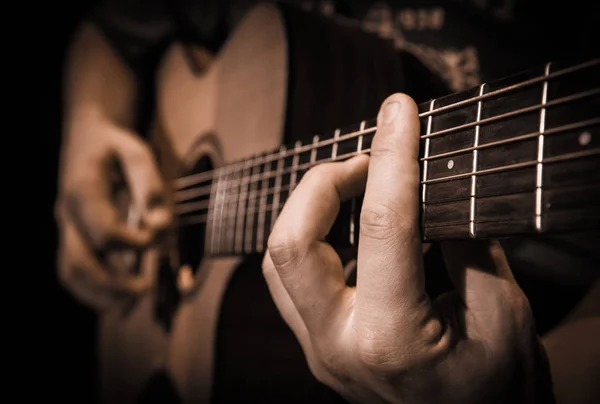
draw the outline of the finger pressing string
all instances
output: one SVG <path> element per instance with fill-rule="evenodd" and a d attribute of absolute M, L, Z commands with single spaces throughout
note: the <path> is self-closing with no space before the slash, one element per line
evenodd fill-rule
<path fill-rule="evenodd" d="M 421 310 L 424 294 L 424 277 L 422 265 L 422 251 L 418 224 L 419 210 L 418 199 L 419 177 L 418 151 L 419 145 L 419 123 L 416 104 L 411 98 L 403 94 L 395 94 L 387 98 L 379 112 L 377 130 L 372 145 L 368 179 L 360 219 L 360 237 L 358 249 L 357 312 L 359 322 L 367 323 L 379 320 L 371 317 L 376 313 L 391 324 L 397 324 L 398 316 L 413 313 L 417 307 Z"/>
<path fill-rule="evenodd" d="M 330 245 L 322 241 L 330 230 L 339 210 L 340 202 L 361 193 L 365 183 L 368 159 L 365 155 L 341 163 L 323 164 L 308 172 L 290 197 L 276 222 L 268 243 L 268 251 L 282 283 L 310 332 L 321 333 L 327 328 L 326 324 L 330 323 L 346 287 L 340 258 Z"/>

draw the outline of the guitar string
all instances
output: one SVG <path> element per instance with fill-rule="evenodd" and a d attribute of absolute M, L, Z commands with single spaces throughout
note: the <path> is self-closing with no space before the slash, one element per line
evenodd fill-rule
<path fill-rule="evenodd" d="M 520 142 L 535 138 L 540 135 L 540 132 L 533 132 L 506 139 L 442 153 L 435 155 L 420 158 L 421 161 L 438 159 L 479 150 L 491 148 L 508 144 Z M 199 187 L 174 192 L 176 202 L 181 206 L 186 205 L 185 201 L 192 199 L 210 195 L 211 184 Z M 600 118 L 595 118 L 548 129 L 543 133 L 547 136 L 595 125 L 600 123 Z M 230 183 L 229 186 L 224 187 L 225 190 L 234 189 L 252 184 L 257 184 L 263 180 L 273 178 L 270 174 L 275 171 L 267 171 L 269 172 L 260 173 L 247 176 L 242 175 L 237 183 Z M 327 158 L 318 160 L 294 167 L 288 167 L 281 175 L 297 173 L 310 167 L 325 162 L 330 162 L 340 160 L 352 154 L 359 154 L 358 151 L 341 155 L 336 158 Z M 248 170 L 249 172 L 250 167 L 246 167 L 243 171 Z M 270 187 L 269 191 L 275 189 Z"/>
<path fill-rule="evenodd" d="M 451 176 L 434 179 L 426 181 L 427 184 L 452 181 L 458 179 L 470 177 L 472 175 L 483 175 L 496 173 L 496 174 L 528 167 L 534 166 L 540 162 L 536 159 L 523 162 L 486 169 L 479 170 L 474 172 L 468 172 Z M 600 156 L 600 147 L 589 150 L 565 154 L 551 157 L 544 158 L 541 164 L 548 164 L 552 163 L 570 161 L 587 157 Z M 259 197 L 238 199 L 237 197 L 221 204 L 228 205 L 235 203 L 239 203 L 240 200 L 247 201 L 259 199 L 263 199 L 266 194 L 262 193 Z M 180 215 L 192 213 L 201 212 L 208 209 L 208 205 L 204 208 L 194 209 L 180 212 L 176 210 L 176 214 Z M 242 193 L 248 193 L 252 192 L 259 193 L 263 192 L 264 188 L 251 191 L 245 191 Z M 354 155 L 362 152 L 348 153 Z M 267 188 L 270 190 L 276 189 L 274 188 Z M 228 216 L 221 216 L 222 219 Z M 367 153 L 368 149 L 363 152 Z M 227 197 L 226 193 L 224 196 Z"/>
<path fill-rule="evenodd" d="M 197 210 L 207 209 L 209 205 L 209 201 L 204 200 L 200 201 L 179 203 L 175 204 L 176 213 L 179 214 L 191 213 Z M 261 181 L 251 182 L 244 182 L 243 179 L 237 185 L 233 185 L 225 189 L 225 195 L 237 198 L 241 194 L 247 194 L 251 193 L 250 184 L 257 184 Z M 245 200 L 259 199 L 263 195 L 267 196 L 272 194 L 284 192 L 293 190 L 293 184 L 290 183 L 279 187 L 269 187 L 260 189 L 261 195 L 249 196 L 244 197 Z M 422 184 L 427 184 L 439 182 L 446 182 L 461 178 L 464 176 L 473 175 L 470 171 L 466 173 L 447 176 L 420 182 Z M 370 151 L 365 148 L 364 153 L 358 152 L 347 153 L 339 156 L 336 160 L 342 161 L 359 154 L 366 154 Z M 494 172 L 498 169 L 507 166 L 500 166 L 487 169 L 489 171 L 480 170 L 475 173 L 483 175 Z M 539 133 L 533 133 L 523 136 L 519 136 L 520 140 L 534 139 Z M 595 124 L 600 123 L 600 118 L 594 120 L 584 122 Z M 559 131 L 549 131 L 544 134 L 549 135 L 557 133 Z M 295 172 L 296 174 L 306 169 L 299 167 Z M 232 193 L 227 193 L 228 189 L 237 190 Z M 207 196 L 210 194 L 201 194 L 197 197 Z M 509 142 L 499 141 L 499 143 L 505 144 Z M 569 129 L 577 126 L 569 125 Z M 476 149 L 474 146 L 468 149 Z"/>
<path fill-rule="evenodd" d="M 600 63 L 600 59 L 595 59 L 591 61 L 555 72 L 548 75 L 539 76 L 535 78 L 500 89 L 486 94 L 461 101 L 429 111 L 419 114 L 419 117 L 424 117 L 451 109 L 466 105 L 507 92 L 524 87 L 528 85 L 546 80 L 592 66 Z M 334 139 L 327 139 L 315 144 L 307 145 L 301 149 L 308 148 L 305 150 L 299 150 L 300 153 L 314 147 L 322 147 L 337 141 Z M 262 161 L 271 161 L 276 160 L 279 156 L 279 152 L 274 152 L 270 151 L 257 155 L 267 159 Z M 178 178 L 179 180 L 192 179 L 191 177 L 198 178 L 202 175 L 209 177 L 205 180 L 209 180 L 211 172 L 205 172 Z M 212 171 L 218 171 L 228 166 L 218 168 Z M 231 166 L 237 162 L 232 162 Z M 340 140 L 345 139 L 341 136 Z M 375 129 L 374 127 L 368 129 Z M 247 158 L 241 161 L 249 159 Z"/>
<path fill-rule="evenodd" d="M 539 104 L 483 119 L 478 122 L 472 122 L 446 129 L 421 137 L 424 138 L 461 130 L 479 125 L 488 124 L 510 117 L 521 115 L 526 113 L 576 101 L 585 98 L 600 94 L 600 88 L 598 88 L 559 98 L 544 104 Z M 237 163 L 227 165 L 219 169 L 226 174 L 241 173 L 246 165 L 251 163 L 251 166 L 261 165 L 317 149 L 323 146 L 305 145 L 307 146 L 294 148 L 291 153 L 286 153 L 285 149 L 281 149 L 277 158 L 270 159 L 266 159 L 259 157 L 242 161 Z M 351 133 L 336 138 L 328 139 L 326 145 L 335 143 L 339 144 L 344 141 L 366 135 L 376 131 L 376 126 Z M 258 174 L 259 180 L 273 177 L 277 175 L 273 169 L 269 172 Z M 293 167 L 289 167 L 280 174 L 287 174 L 293 171 Z M 428 159 L 432 159 L 440 158 L 440 154 L 428 156 Z M 465 152 L 462 150 L 456 150 L 456 155 Z M 213 178 L 212 177 L 198 183 L 206 182 Z M 209 174 L 213 175 L 217 171 L 213 171 Z M 195 185 L 192 183 L 183 186 Z M 189 188 L 184 191 L 189 191 Z M 184 178 L 190 178 L 190 176 Z"/>
<path fill-rule="evenodd" d="M 539 132 L 532 132 L 527 134 L 480 145 L 444 153 L 440 153 L 440 157 L 450 157 L 453 155 L 467 153 L 472 151 L 495 147 L 513 143 L 521 142 L 535 138 L 539 135 Z M 239 189 L 243 187 L 249 189 L 251 185 L 258 184 L 267 179 L 274 178 L 270 174 L 275 171 L 271 170 L 261 174 L 261 173 L 245 176 L 241 170 L 234 173 L 242 175 L 235 182 L 225 179 L 225 182 L 229 181 L 228 186 L 220 188 L 225 191 Z M 210 195 L 211 185 L 207 185 L 202 187 L 193 188 L 182 191 L 175 192 L 175 199 L 176 205 L 186 209 L 185 206 L 199 203 L 197 202 L 185 202 L 192 199 Z M 361 154 L 366 154 L 370 149 L 369 149 L 342 154 L 333 158 L 331 157 L 310 162 L 282 171 L 279 175 L 298 173 L 321 163 L 339 161 Z M 547 136 L 554 135 L 562 133 L 566 131 L 592 126 L 600 123 L 600 117 L 582 121 L 549 129 L 543 133 Z M 435 181 L 451 180 L 454 177 L 449 176 L 440 178 Z M 275 187 L 268 187 L 267 194 L 274 192 Z M 431 156 L 427 159 L 431 159 L 439 156 Z M 428 183 L 421 181 L 421 184 Z M 421 158 L 422 162 L 426 158 Z M 250 171 L 247 166 L 246 170 Z"/>
<path fill-rule="evenodd" d="M 226 170 L 229 166 L 253 160 L 257 158 L 263 158 L 262 162 L 273 161 L 282 157 L 286 157 L 312 150 L 314 148 L 322 147 L 356 137 L 375 130 L 376 126 L 360 131 L 353 132 L 340 136 L 338 139 L 332 138 L 309 144 L 299 148 L 291 148 L 285 151 L 283 156 L 281 154 L 281 149 L 277 152 L 270 151 L 253 156 L 204 173 L 193 174 L 177 178 L 174 182 L 175 187 L 185 187 L 210 180 L 219 171 Z M 543 81 L 548 81 L 557 77 L 600 64 L 600 59 L 594 59 L 590 61 L 545 75 L 540 76 L 475 97 L 460 101 L 428 111 L 419 114 L 419 118 L 423 118 L 474 103 L 525 87 Z M 462 129 L 469 126 L 462 125 L 458 127 L 446 129 L 445 132 L 440 131 L 427 135 L 422 135 L 421 138 L 432 137 L 438 135 L 444 134 L 450 131 Z M 579 93 L 585 96 L 596 94 L 598 90 L 591 90 L 594 94 L 589 94 Z M 532 111 L 541 107 L 539 106 L 527 107 Z M 529 111 L 525 109 L 514 111 L 511 113 L 525 112 Z M 495 117 L 485 118 L 490 119 L 495 118 L 500 119 L 508 117 L 504 114 L 499 118 Z M 560 99 L 551 101 L 556 104 Z M 471 123 L 471 127 L 477 123 Z M 488 124 L 493 121 L 487 121 Z M 549 101 L 546 106 L 550 105 Z"/>

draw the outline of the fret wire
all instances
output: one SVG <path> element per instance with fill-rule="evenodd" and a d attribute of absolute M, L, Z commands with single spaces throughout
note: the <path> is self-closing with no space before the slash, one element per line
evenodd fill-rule
<path fill-rule="evenodd" d="M 221 243 L 222 221 L 223 217 L 224 203 L 224 195 L 225 189 L 224 185 L 226 185 L 228 180 L 228 172 L 224 171 L 219 177 L 219 184 L 216 201 L 217 211 L 218 212 L 217 217 L 215 221 L 216 225 L 216 253 L 220 253 Z"/>
<path fill-rule="evenodd" d="M 340 134 L 340 129 L 336 129 L 334 133 L 334 142 L 332 146 L 332 152 L 331 157 L 334 158 L 337 156 L 338 146 Z"/>
<path fill-rule="evenodd" d="M 236 214 L 236 220 L 235 243 L 234 251 L 241 253 L 243 249 L 243 231 L 245 223 L 246 214 L 250 181 L 249 180 L 249 171 L 251 174 L 251 168 L 255 159 L 249 159 L 244 165 L 243 173 L 240 184 L 240 191 L 243 186 L 244 190 L 240 192 L 240 196 L 238 206 L 238 210 Z"/>
<path fill-rule="evenodd" d="M 549 101 L 544 104 L 538 104 L 490 117 L 482 119 L 478 124 L 486 124 L 495 122 L 507 118 L 542 109 L 543 107 L 554 106 L 569 102 L 578 100 L 583 98 L 600 94 L 600 88 L 584 91 L 579 93 Z M 446 134 L 455 132 L 475 126 L 475 122 L 468 123 L 441 130 L 422 137 L 421 138 L 435 137 Z"/>
<path fill-rule="evenodd" d="M 469 173 L 459 174 L 451 176 L 442 177 L 435 179 L 431 179 L 424 182 L 419 182 L 422 184 L 427 184 L 454 180 L 468 177 L 474 174 L 470 171 Z M 205 204 L 193 206 L 200 206 L 196 209 L 186 209 L 185 207 L 193 203 L 188 202 L 183 204 L 177 204 L 175 212 L 176 214 L 192 212 L 198 210 L 207 209 L 207 205 Z M 359 154 L 368 154 L 371 149 L 364 149 L 360 152 L 352 152 L 340 155 L 334 160 L 337 161 L 353 157 Z M 494 172 L 499 168 L 508 167 L 512 167 L 513 165 L 501 166 L 475 172 L 476 175 L 481 175 Z M 520 163 L 515 163 L 514 168 L 525 167 L 537 163 L 537 159 L 531 161 Z M 254 191 L 254 195 L 248 197 L 249 200 L 258 200 L 263 195 Z M 274 192 L 274 188 L 269 188 L 264 193 L 268 195 Z M 565 125 L 564 127 L 559 127 L 564 131 L 572 127 L 572 125 Z M 290 189 L 289 186 L 282 186 L 280 191 L 285 191 Z M 327 158 L 318 161 L 318 163 L 330 161 L 332 159 Z M 546 136 L 551 133 L 558 133 L 558 131 L 551 131 L 549 130 L 545 132 Z M 544 161 L 544 163 L 550 162 L 547 158 Z M 303 169 L 303 166 L 299 166 L 298 170 Z M 254 182 L 250 186 L 255 185 L 259 182 Z M 594 123 L 600 122 L 600 120 L 594 120 Z M 593 149 L 591 155 L 595 154 Z M 556 130 L 560 128 L 552 128 Z M 520 164 L 526 164 L 523 166 Z"/>
<path fill-rule="evenodd" d="M 357 147 L 357 151 L 359 152 L 362 150 L 363 136 L 361 133 L 359 136 L 358 134 Z M 366 121 L 362 120 L 364 121 L 361 121 L 359 129 L 359 132 L 363 132 L 365 129 Z"/>
<path fill-rule="evenodd" d="M 205 252 L 214 253 L 214 215 L 216 210 L 214 206 L 215 202 L 216 194 L 218 183 L 213 176 L 213 180 L 210 187 L 211 189 L 209 199 L 207 217 L 206 235 L 205 246 Z"/>
<path fill-rule="evenodd" d="M 233 251 L 235 247 L 235 240 L 237 216 L 236 216 L 238 208 L 241 183 L 241 178 L 244 163 L 233 166 L 235 167 L 232 177 L 232 184 L 234 184 L 231 188 L 232 190 L 229 194 L 229 207 L 227 215 L 228 215 L 226 227 L 226 251 Z M 241 171 L 237 168 L 242 168 Z"/>
<path fill-rule="evenodd" d="M 200 210 L 204 210 L 209 208 L 209 204 L 205 201 L 199 202 L 188 202 L 175 205 L 174 212 L 179 215 L 187 213 L 195 212 Z M 260 199 L 261 194 L 256 195 L 247 195 L 247 201 L 251 201 Z M 280 186 L 279 192 L 292 191 L 290 185 Z M 277 191 L 275 187 L 267 188 L 265 195 L 275 194 Z M 343 158 L 343 156 L 340 157 Z"/>
<path fill-rule="evenodd" d="M 314 163 L 316 160 L 317 153 L 317 149 L 316 145 L 318 144 L 320 139 L 318 135 L 314 135 L 316 136 L 313 136 L 313 140 L 310 158 L 310 163 Z"/>
<path fill-rule="evenodd" d="M 233 187 L 232 185 L 235 181 L 236 169 L 235 171 L 236 165 L 230 165 L 231 169 L 228 174 L 223 193 L 223 204 L 221 220 L 221 224 L 219 249 L 220 253 L 228 252 L 229 223 L 229 219 L 231 206 L 231 199 Z"/>
<path fill-rule="evenodd" d="M 546 108 L 544 107 L 540 111 L 539 126 L 538 151 L 536 171 L 536 189 L 535 212 L 535 225 L 538 232 L 542 231 L 542 190 L 543 174 L 544 142 L 544 136 L 546 117 Z M 547 103 L 548 79 L 543 82 L 542 97 L 541 104 L 545 106 Z M 545 65 L 545 75 L 547 78 L 550 73 L 551 62 Z"/>
<path fill-rule="evenodd" d="M 297 150 L 291 149 L 286 152 L 285 157 L 293 156 L 296 153 L 310 152 L 316 156 L 317 149 L 336 143 L 355 138 L 355 137 L 376 131 L 376 127 L 374 126 L 369 128 L 365 128 L 362 132 L 358 131 L 350 132 L 346 134 L 342 135 L 341 134 L 337 140 L 333 138 L 326 139 L 321 141 L 318 135 L 313 136 L 313 143 L 302 147 Z M 194 179 L 209 175 L 210 171 L 204 173 L 194 174 L 178 178 L 172 183 L 176 187 L 181 187 L 181 188 L 201 182 L 204 182 L 208 180 L 193 182 Z M 263 162 L 276 161 L 279 157 L 279 152 L 278 152 L 263 155 Z M 223 170 L 225 166 L 212 170 L 215 171 Z M 237 163 L 233 162 L 230 165 Z"/>
<path fill-rule="evenodd" d="M 468 105 L 473 104 L 482 100 L 523 88 L 527 86 L 559 77 L 566 74 L 572 73 L 576 71 L 591 67 L 600 63 L 600 59 L 593 59 L 593 60 L 573 66 L 554 72 L 548 76 L 546 74 L 518 83 L 481 95 L 457 102 L 420 114 L 421 119 L 432 114 L 436 114 Z"/>
<path fill-rule="evenodd" d="M 225 202 L 224 233 L 225 237 L 223 238 L 222 243 L 221 252 L 229 252 L 230 248 L 230 239 L 232 235 L 233 227 L 231 225 L 232 213 L 231 215 L 232 207 L 235 211 L 234 203 L 231 202 L 237 201 L 235 193 L 237 181 L 238 169 L 237 171 L 238 165 L 233 163 L 232 170 L 228 186 L 225 193 Z"/>
<path fill-rule="evenodd" d="M 185 225 L 200 224 L 206 223 L 207 218 L 207 214 L 198 214 L 200 215 L 188 216 L 181 218 L 180 222 Z M 271 212 L 275 211 L 275 204 L 269 204 L 265 206 L 265 212 Z M 285 202 L 280 202 L 279 205 L 278 211 L 281 211 L 284 206 Z M 245 253 L 251 253 L 255 251 L 250 250 L 246 250 Z M 215 254 L 224 253 L 220 251 Z M 257 252 L 261 252 L 261 250 L 256 250 Z"/>
<path fill-rule="evenodd" d="M 289 188 L 290 192 L 295 188 L 297 179 L 297 175 L 298 171 L 297 167 L 299 163 L 299 153 L 295 153 L 293 157 L 292 162 L 292 172 L 290 177 L 290 181 Z M 301 149 L 302 145 L 301 141 L 297 141 L 294 146 L 295 150 Z"/>
<path fill-rule="evenodd" d="M 546 157 L 541 163 L 546 164 L 578 158 L 600 155 L 600 147 L 586 151 L 569 153 L 562 155 L 551 157 Z M 503 172 L 515 169 L 528 167 L 537 165 L 538 161 L 537 159 L 534 160 L 486 169 L 477 171 L 475 174 L 480 175 Z M 468 177 L 474 173 L 463 173 L 465 174 L 460 174 L 427 180 L 426 184 L 445 182 Z"/>
<path fill-rule="evenodd" d="M 476 198 L 476 187 L 477 175 L 476 175 L 478 164 L 478 152 L 477 148 L 479 145 L 480 125 L 476 125 L 474 135 L 472 172 L 471 179 L 470 207 L 469 228 L 470 236 L 475 239 L 475 220 Z M 480 122 L 481 117 L 483 101 L 479 100 L 477 106 L 476 122 Z M 479 87 L 479 96 L 483 95 L 485 83 Z"/>
<path fill-rule="evenodd" d="M 422 209 L 423 215 L 422 220 L 424 224 L 425 218 L 425 211 L 426 193 L 428 174 L 428 162 L 426 159 L 423 163 L 423 169 L 422 192 L 421 198 L 422 204 Z M 426 158 L 429 156 L 430 144 L 430 138 L 425 138 L 424 157 Z M 427 123 L 426 134 L 430 134 L 432 129 L 432 125 L 433 115 L 429 115 L 427 118 Z M 430 111 L 434 109 L 435 99 L 430 101 L 429 108 Z"/>
<path fill-rule="evenodd" d="M 569 153 L 562 155 L 544 158 L 543 164 L 555 163 L 556 162 L 562 162 L 582 158 L 594 156 L 600 156 L 600 148 L 595 148 L 595 149 L 579 152 Z M 537 165 L 537 159 L 531 161 L 498 167 L 478 171 L 474 174 L 481 175 L 505 172 L 515 169 Z M 458 177 L 462 178 L 467 177 L 473 174 L 469 172 L 464 174 L 441 178 L 443 179 L 428 180 L 427 183 L 444 182 L 450 181 L 456 179 Z M 193 217 L 188 216 L 180 219 L 180 222 L 189 221 L 194 224 L 200 223 L 196 220 L 196 216 L 201 217 L 205 220 L 207 217 L 206 213 L 201 215 L 197 215 Z M 283 207 L 284 203 L 280 203 L 280 208 Z"/>
<path fill-rule="evenodd" d="M 356 198 L 351 198 L 350 217 L 350 230 L 349 241 L 350 245 L 355 246 L 355 233 L 356 229 L 355 228 L 356 206 Z M 356 152 L 359 153 L 363 150 L 362 149 L 363 135 L 359 135 L 357 141 L 357 147 Z M 360 132 L 364 131 L 366 123 L 366 121 L 364 120 L 360 122 L 359 131 Z"/>
<path fill-rule="evenodd" d="M 467 105 L 511 91 L 533 84 L 589 67 L 600 63 L 600 59 L 596 59 L 574 66 L 569 67 L 552 73 L 547 76 L 541 76 L 519 83 L 478 96 L 441 107 L 419 114 L 419 118 L 424 118 L 434 114 L 438 114 L 445 111 Z M 207 181 L 211 178 L 205 172 L 177 178 L 174 182 L 175 187 L 181 188 L 201 182 Z M 328 145 L 336 141 L 333 139 L 327 139 L 317 144 L 313 144 L 302 148 L 299 152 L 309 151 L 314 147 L 320 147 Z M 356 132 L 352 132 L 340 137 L 340 141 L 354 137 L 359 136 L 363 133 Z M 519 110 L 521 112 L 529 112 L 536 109 L 533 106 L 525 109 Z M 586 94 L 582 93 L 582 96 L 595 95 L 598 91 L 593 90 Z M 376 127 L 364 129 L 364 132 L 370 132 L 376 130 Z M 465 126 L 460 126 L 452 129 L 458 130 L 466 128 Z M 551 105 L 549 101 L 546 106 L 554 105 L 555 102 L 560 100 L 554 100 Z M 270 154 L 270 158 L 275 159 L 277 154 Z M 438 132 L 430 135 L 442 134 L 448 132 Z M 564 97 L 565 102 L 570 100 L 570 97 Z M 497 118 L 505 118 L 507 115 L 502 115 Z M 213 170 L 216 171 L 223 169 L 223 167 Z M 494 116 L 486 119 L 495 118 Z M 204 177 L 205 181 L 201 181 Z M 538 105 L 537 108 L 542 107 Z"/>
<path fill-rule="evenodd" d="M 469 147 L 448 152 L 441 153 L 425 158 L 423 157 L 419 159 L 422 161 L 427 160 L 431 161 L 432 160 L 443 158 L 476 150 L 491 148 L 501 145 L 513 143 L 533 138 L 538 138 L 541 132 L 537 131 L 526 134 L 483 144 L 476 147 Z M 600 117 L 574 123 L 573 123 L 545 130 L 544 135 L 546 136 L 583 127 L 590 126 L 600 123 Z"/>
<path fill-rule="evenodd" d="M 275 188 L 273 194 L 273 202 L 276 206 L 279 203 L 281 190 L 282 174 L 283 167 L 285 160 L 285 153 L 286 149 L 283 145 L 280 150 L 281 158 L 277 162 L 276 174 L 275 181 Z M 276 214 L 271 214 L 271 221 L 269 227 L 269 234 L 273 228 L 278 215 Z"/>
<path fill-rule="evenodd" d="M 545 104 L 546 107 L 557 105 L 592 95 L 600 94 L 600 89 L 596 89 L 564 97 L 550 101 Z M 486 124 L 491 122 L 511 116 L 517 115 L 521 113 L 528 112 L 541 109 L 543 105 L 539 104 L 538 105 L 521 109 L 493 117 L 482 119 L 479 122 L 480 125 Z M 435 136 L 432 135 L 446 133 L 465 128 L 469 128 L 475 126 L 475 122 L 471 122 L 466 124 L 440 131 L 432 133 L 428 135 L 421 136 L 421 139 L 428 139 Z M 273 170 L 265 173 L 258 174 L 259 178 L 251 179 L 261 181 L 266 175 L 268 179 L 276 174 Z M 347 135 L 340 136 L 340 141 L 350 138 L 349 135 L 360 133 L 358 130 Z M 311 147 L 307 148 L 312 150 L 311 161 L 316 155 L 316 149 Z M 361 132 L 364 133 L 369 133 L 377 129 L 374 127 Z M 292 173 L 289 169 L 283 171 L 283 174 Z M 265 158 L 265 161 L 275 161 L 271 158 Z M 330 159 L 323 159 L 319 162 L 329 161 L 333 161 Z M 292 155 L 293 151 L 286 154 L 287 155 Z M 305 167 L 310 164 L 306 163 L 302 166 Z M 433 159 L 433 155 L 428 158 Z M 306 147 L 301 148 L 306 150 Z"/>
<path fill-rule="evenodd" d="M 256 252 L 262 252 L 263 247 L 264 243 L 264 230 L 267 200 L 266 193 L 268 186 L 268 178 L 263 178 L 261 184 L 259 208 L 257 233 L 256 248 Z M 268 160 L 265 164 L 265 170 L 271 170 L 271 160 Z"/>
<path fill-rule="evenodd" d="M 600 118 L 597 118 L 588 120 L 565 125 L 549 129 L 544 131 L 544 136 L 555 135 L 570 130 L 593 125 L 600 123 Z M 507 139 L 478 146 L 477 148 L 471 147 L 456 151 L 460 153 L 483 149 L 517 141 L 524 140 L 540 136 L 538 131 L 533 133 L 520 136 L 515 138 Z M 181 214 L 203 209 L 207 209 L 210 202 L 204 201 L 198 202 L 188 202 L 181 204 L 176 204 L 175 209 L 175 214 Z M 369 149 L 359 151 L 337 156 L 336 161 L 340 160 L 364 153 L 368 153 Z M 257 199 L 261 196 L 255 192 L 251 192 L 247 199 L 250 201 Z M 250 188 L 256 189 L 256 184 L 261 181 L 250 181 Z M 308 163 L 301 166 L 297 167 L 297 171 L 309 167 Z M 259 167 L 253 167 L 251 177 L 255 175 Z M 314 164 L 332 160 L 327 158 L 314 162 Z M 291 190 L 290 186 L 282 186 L 281 191 Z M 266 191 L 267 195 L 272 194 L 275 189 L 271 188 Z M 436 156 L 429 156 L 428 160 L 432 159 Z M 466 172 L 465 176 L 471 175 Z M 253 208 L 253 204 L 248 206 Z"/>
<path fill-rule="evenodd" d="M 576 94 L 572 96 L 564 97 L 547 103 L 544 105 L 549 106 L 554 105 L 562 103 L 563 100 L 570 101 L 589 95 L 590 92 L 585 92 L 589 94 L 581 95 L 583 93 Z M 261 174 L 261 177 L 266 174 L 269 178 L 274 176 L 274 171 L 269 171 L 271 172 Z M 471 127 L 475 126 L 475 122 L 469 124 L 461 125 L 460 128 L 467 127 Z M 489 123 L 489 118 L 479 120 L 479 124 Z M 421 139 L 426 139 L 431 138 L 434 133 L 441 133 L 439 132 L 435 132 L 430 135 L 421 136 Z M 321 162 L 334 161 L 337 159 L 326 158 L 318 161 Z M 600 89 L 594 91 L 594 93 L 600 94 Z M 310 166 L 307 162 L 302 167 L 306 167 Z M 541 108 L 541 104 L 534 109 L 535 110 Z M 284 170 L 284 175 L 290 171 L 288 170 Z M 523 110 L 513 111 L 514 112 L 518 112 Z M 570 100 L 565 100 L 568 98 Z"/>
<path fill-rule="evenodd" d="M 276 203 L 270 203 L 265 205 L 265 212 L 274 212 L 276 211 L 275 206 L 278 206 L 274 204 Z M 285 206 L 285 202 L 279 202 L 279 212 Z M 196 216 L 201 216 L 205 218 L 206 215 L 198 215 Z M 265 237 L 265 242 L 266 240 L 269 237 Z M 257 250 L 255 251 L 260 252 L 260 250 Z"/>
<path fill-rule="evenodd" d="M 212 238 L 211 251 L 213 254 L 216 253 L 217 241 L 217 230 L 218 220 L 217 213 L 219 212 L 220 206 L 218 205 L 220 194 L 221 181 L 222 172 L 214 172 L 219 174 L 216 179 L 215 184 L 216 184 L 214 198 L 214 205 L 213 210 L 214 208 L 212 227 Z"/>
<path fill-rule="evenodd" d="M 350 217 L 350 234 L 349 239 L 350 245 L 354 246 L 355 238 L 355 226 L 354 222 L 355 220 L 356 202 L 356 198 L 352 198 L 351 200 Z"/>
<path fill-rule="evenodd" d="M 256 207 L 256 202 L 258 202 L 256 197 L 258 184 L 255 182 L 249 182 L 250 193 L 248 203 L 246 223 L 245 230 L 245 246 L 244 250 L 248 253 L 252 252 L 253 239 L 254 231 L 254 216 L 257 210 Z M 251 172 L 251 176 L 256 171 L 260 171 L 260 163 L 259 163 L 253 165 Z M 260 162 L 262 161 L 262 156 L 256 158 Z M 252 225 L 248 226 L 248 220 L 251 220 L 251 224 Z"/>

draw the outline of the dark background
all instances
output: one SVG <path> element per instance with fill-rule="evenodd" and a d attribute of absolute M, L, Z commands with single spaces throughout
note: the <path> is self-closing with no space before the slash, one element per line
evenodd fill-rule
<path fill-rule="evenodd" d="M 31 333 L 25 337 L 32 340 L 28 345 L 29 349 L 40 350 L 39 354 L 31 357 L 32 362 L 26 364 L 25 377 L 29 382 L 21 393 L 21 397 L 42 396 L 49 400 L 57 399 L 63 402 L 94 403 L 95 351 L 95 314 L 76 302 L 67 291 L 58 284 L 56 272 L 56 228 L 53 215 L 56 190 L 61 127 L 61 109 L 60 100 L 62 76 L 62 67 L 70 37 L 84 14 L 96 2 L 92 1 L 71 2 L 55 1 L 33 6 L 36 10 L 35 20 L 31 25 L 31 38 L 24 48 L 29 50 L 35 43 L 35 62 L 28 67 L 33 67 L 36 85 L 35 94 L 39 101 L 38 133 L 39 145 L 35 145 L 35 149 L 41 151 L 42 170 L 38 170 L 42 178 L 38 181 L 39 187 L 43 192 L 36 192 L 36 206 L 42 217 L 33 229 L 42 229 L 41 242 L 33 249 L 25 252 L 27 258 L 35 263 L 35 285 L 41 289 L 39 294 L 42 298 L 34 301 L 29 315 L 34 324 Z"/>

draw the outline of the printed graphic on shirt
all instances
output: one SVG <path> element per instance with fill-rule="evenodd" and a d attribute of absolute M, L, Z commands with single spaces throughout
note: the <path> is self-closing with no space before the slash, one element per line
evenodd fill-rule
<path fill-rule="evenodd" d="M 363 19 L 363 28 L 370 31 L 379 33 L 382 37 L 393 39 L 397 48 L 411 53 L 416 57 L 435 74 L 441 77 L 452 91 L 460 91 L 468 89 L 480 83 L 479 66 L 479 61 L 476 48 L 471 45 L 464 47 L 439 48 L 420 42 L 411 41 L 407 37 L 406 32 L 415 31 L 439 31 L 444 28 L 445 20 L 445 9 L 439 6 L 424 8 L 405 8 L 395 9 L 385 2 L 380 2 L 372 5 Z"/>
<path fill-rule="evenodd" d="M 350 18 L 338 13 L 332 0 L 303 1 L 300 6 L 306 10 L 316 10 L 342 24 L 358 26 L 369 32 L 373 32 L 386 39 L 392 39 L 397 49 L 411 53 L 416 57 L 434 74 L 441 77 L 451 91 L 463 91 L 481 83 L 479 59 L 477 49 L 474 45 L 457 44 L 453 46 L 439 46 L 440 41 L 424 39 L 433 33 L 437 39 L 444 35 L 444 30 L 447 26 L 446 9 L 443 5 L 431 5 L 420 7 L 408 7 L 383 1 L 375 2 L 363 9 L 356 9 L 354 13 Z"/>

